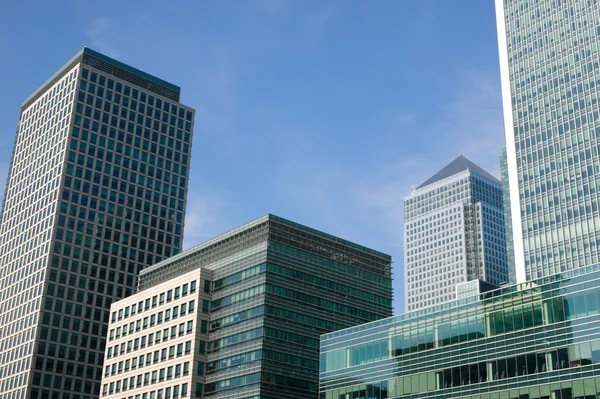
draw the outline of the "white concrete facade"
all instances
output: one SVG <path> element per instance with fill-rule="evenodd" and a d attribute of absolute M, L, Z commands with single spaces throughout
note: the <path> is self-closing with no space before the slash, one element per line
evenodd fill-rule
<path fill-rule="evenodd" d="M 187 273 L 135 294 L 112 305 L 105 355 L 101 394 L 101 398 L 136 399 L 173 399 L 189 397 L 196 397 L 196 391 L 201 394 L 204 381 L 204 369 L 208 327 L 208 305 L 211 295 L 205 291 L 206 282 L 211 281 L 212 271 L 202 268 Z"/>

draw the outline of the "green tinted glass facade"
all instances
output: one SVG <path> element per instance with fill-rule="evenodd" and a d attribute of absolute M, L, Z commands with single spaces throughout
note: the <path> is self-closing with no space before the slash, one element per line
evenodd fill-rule
<path fill-rule="evenodd" d="M 592 266 L 518 285 L 510 286 L 473 297 L 328 334 L 321 336 L 320 399 L 449 398 L 489 399 L 600 398 L 600 266 Z"/>
<path fill-rule="evenodd" d="M 203 267 L 213 270 L 213 283 L 209 288 L 211 296 L 204 385 L 196 389 L 197 397 L 211 398 L 268 399 L 318 399 L 319 361 L 319 339 L 321 334 L 388 317 L 392 314 L 391 257 L 381 253 L 272 215 L 268 215 L 141 272 L 140 287 L 146 289 L 194 268 Z"/>
<path fill-rule="evenodd" d="M 504 219 L 506 238 L 506 253 L 508 272 L 508 281 L 511 285 L 516 283 L 515 267 L 514 248 L 512 226 L 512 219 L 510 200 L 510 194 L 508 172 L 507 157 L 505 148 L 500 159 L 500 165 L 502 186 Z"/>

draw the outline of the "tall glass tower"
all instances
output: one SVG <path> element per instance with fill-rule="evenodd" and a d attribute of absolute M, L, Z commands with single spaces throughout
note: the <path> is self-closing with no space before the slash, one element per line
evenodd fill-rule
<path fill-rule="evenodd" d="M 460 156 L 418 187 L 404 200 L 405 296 L 406 310 L 411 311 L 428 307 L 456 299 L 458 284 L 478 280 L 495 285 L 499 285 L 508 281 L 502 188 L 500 181 L 463 156 Z"/>
<path fill-rule="evenodd" d="M 0 398 L 90 399 L 98 397 L 110 304 L 134 292 L 137 274 L 144 267 L 181 252 L 194 111 L 179 103 L 180 88 L 84 47 L 22 104 L 4 198 L 0 228 Z"/>
<path fill-rule="evenodd" d="M 508 171 L 506 149 L 504 147 L 503 153 L 500 159 L 501 178 L 503 194 L 503 202 L 504 218 L 506 237 L 506 249 L 508 273 L 508 281 L 511 285 L 516 283 L 514 253 L 514 243 L 512 231 L 512 223 L 510 203 L 510 195 Z"/>
<path fill-rule="evenodd" d="M 600 2 L 585 0 L 558 1 L 554 0 L 496 0 L 497 19 L 507 153 L 515 257 L 516 279 L 521 282 L 599 262 L 600 244 L 600 223 L 598 189 L 600 181 L 600 160 L 597 155 L 600 142 L 600 123 L 598 98 L 600 94 Z"/>

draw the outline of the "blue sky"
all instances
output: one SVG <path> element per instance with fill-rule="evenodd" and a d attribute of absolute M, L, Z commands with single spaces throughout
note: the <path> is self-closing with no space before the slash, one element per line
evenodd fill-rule
<path fill-rule="evenodd" d="M 102 2 L 73 1 L 31 2 L 3 0 L 0 9 L 0 55 L 0 182 L 4 185 L 21 102 L 84 45 L 181 86 L 183 103 L 197 109 L 184 247 L 188 247 L 270 212 L 393 255 L 394 261 L 395 312 L 403 312 L 403 198 L 418 185 L 461 153 L 499 177 L 499 156 L 504 145 L 495 21 L 493 1 L 469 0 L 342 0 L 270 0 Z"/>

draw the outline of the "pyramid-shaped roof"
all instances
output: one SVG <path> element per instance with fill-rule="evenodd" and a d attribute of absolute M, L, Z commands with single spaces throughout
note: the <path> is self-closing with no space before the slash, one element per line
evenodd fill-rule
<path fill-rule="evenodd" d="M 473 171 L 474 172 L 499 184 L 500 184 L 500 181 L 492 175 L 465 157 L 461 155 L 454 160 L 419 186 L 416 188 L 421 188 L 467 170 Z"/>

